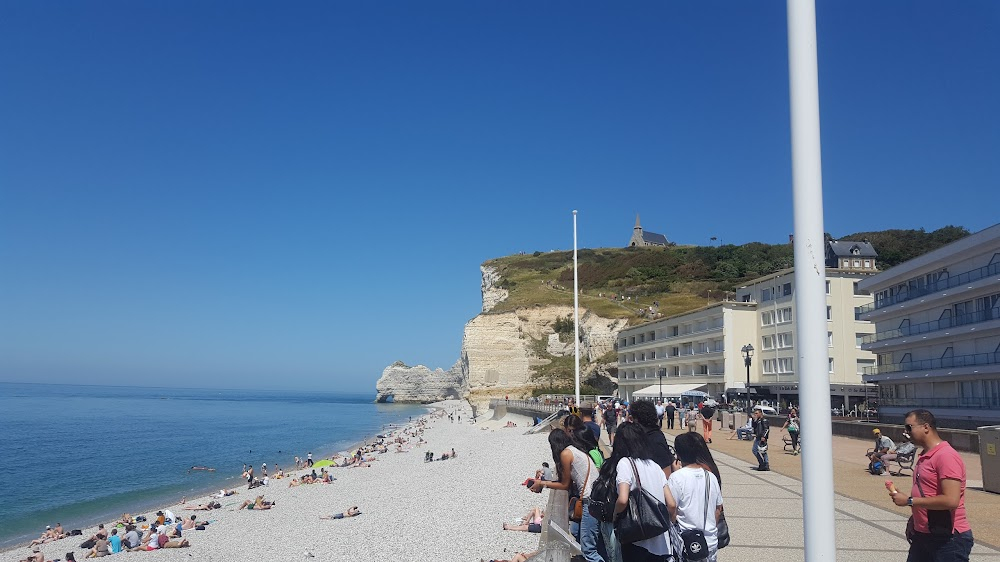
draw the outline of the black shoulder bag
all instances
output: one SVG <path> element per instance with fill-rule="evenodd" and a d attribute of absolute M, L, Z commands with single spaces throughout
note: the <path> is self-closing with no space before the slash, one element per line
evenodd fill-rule
<path fill-rule="evenodd" d="M 707 528 L 708 510 L 708 505 L 710 497 L 710 489 L 711 483 L 706 470 L 705 473 L 705 506 L 703 524 L 703 528 L 686 530 L 681 531 L 680 535 L 683 545 L 683 556 L 685 561 L 694 562 L 706 559 L 709 555 L 709 548 L 707 544 L 707 540 L 704 534 L 704 528 Z"/>
<path fill-rule="evenodd" d="M 616 479 L 616 469 L 613 468 L 598 477 L 592 485 L 590 500 L 588 507 L 590 514 L 599 521 L 605 522 L 609 522 L 613 521 L 614 515 L 614 506 L 617 501 L 618 493 Z"/>
<path fill-rule="evenodd" d="M 661 535 L 670 529 L 670 520 L 666 505 L 658 500 L 642 487 L 634 460 L 629 458 L 630 463 L 636 480 L 636 489 L 629 491 L 628 507 L 615 522 L 615 532 L 621 544 L 632 543 Z"/>
<path fill-rule="evenodd" d="M 931 536 L 944 537 L 951 536 L 954 531 L 954 524 L 951 510 L 931 510 L 927 510 L 928 522 L 928 531 Z M 907 523 L 906 530 L 906 537 L 908 541 L 912 543 L 915 526 L 912 514 Z M 921 497 L 926 497 L 924 492 L 918 475 L 919 467 L 919 462 L 914 472 L 914 477 Z"/>

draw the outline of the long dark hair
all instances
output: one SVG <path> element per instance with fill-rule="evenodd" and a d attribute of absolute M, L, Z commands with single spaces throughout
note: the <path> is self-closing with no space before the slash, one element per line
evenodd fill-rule
<path fill-rule="evenodd" d="M 567 432 L 571 434 L 578 429 L 585 427 L 584 423 L 581 417 L 575 414 L 571 414 L 563 418 L 563 427 Z"/>
<path fill-rule="evenodd" d="M 551 431 L 548 438 L 552 454 L 552 457 L 555 464 L 560 482 L 562 479 L 562 469 L 561 455 L 562 451 L 573 444 L 569 435 L 562 428 L 558 428 Z"/>
<path fill-rule="evenodd" d="M 692 432 L 679 434 L 675 439 L 674 446 L 677 457 L 684 466 L 695 464 L 701 465 L 707 468 L 715 475 L 718 480 L 720 488 L 722 484 L 720 472 L 708 447 L 703 437 L 696 433 Z"/>
<path fill-rule="evenodd" d="M 599 449 L 598 443 L 592 431 L 587 427 L 582 427 L 572 432 L 571 436 L 571 440 L 574 446 L 582 451 L 582 452 L 587 453 L 593 449 Z"/>

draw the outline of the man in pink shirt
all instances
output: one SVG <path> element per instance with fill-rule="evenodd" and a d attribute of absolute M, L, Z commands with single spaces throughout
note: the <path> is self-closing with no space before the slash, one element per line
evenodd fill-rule
<path fill-rule="evenodd" d="M 905 419 L 905 430 L 915 444 L 922 447 L 914 469 L 912 490 L 909 497 L 904 497 L 901 492 L 889 490 L 894 503 L 899 506 L 912 506 L 912 517 L 907 529 L 907 537 L 911 544 L 906 562 L 937 562 L 968 561 L 974 542 L 972 532 L 966 517 L 964 498 L 966 483 L 966 472 L 964 463 L 957 452 L 938 435 L 934 415 L 926 410 L 918 409 L 908 413 Z"/>

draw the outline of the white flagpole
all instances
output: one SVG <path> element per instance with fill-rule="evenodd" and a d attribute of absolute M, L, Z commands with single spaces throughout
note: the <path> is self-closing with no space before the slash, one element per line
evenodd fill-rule
<path fill-rule="evenodd" d="M 802 454 L 804 533 L 805 560 L 809 562 L 836 561 L 834 485 L 832 462 L 832 426 L 830 413 L 830 385 L 828 362 L 825 281 L 825 246 L 823 220 L 820 129 L 815 0 L 786 0 L 787 9 L 794 220 L 795 303 L 797 318 L 796 339 L 802 426 L 808 433 L 810 442 Z"/>
<path fill-rule="evenodd" d="M 580 408 L 580 360 L 579 337 L 579 301 L 578 297 L 579 291 L 578 287 L 577 256 L 577 210 L 573 210 L 573 258 L 574 280 L 574 328 L 575 362 L 575 392 L 576 406 Z"/>

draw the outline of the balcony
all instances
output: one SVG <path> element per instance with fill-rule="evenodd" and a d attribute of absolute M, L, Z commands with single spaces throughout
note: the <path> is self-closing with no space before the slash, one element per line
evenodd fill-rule
<path fill-rule="evenodd" d="M 902 407 L 910 409 L 920 408 L 929 409 L 954 408 L 973 409 L 995 409 L 1000 408 L 1000 397 L 956 397 L 954 398 L 880 398 L 878 401 L 881 406 Z"/>
<path fill-rule="evenodd" d="M 876 295 L 875 302 L 859 308 L 862 314 L 893 305 L 976 281 L 1000 273 L 1000 261 L 986 266 L 942 279 L 930 284 L 912 288 L 908 288 L 904 291 L 886 298 L 880 298 Z"/>
<path fill-rule="evenodd" d="M 874 375 L 925 370 L 945 369 L 1000 364 L 1000 352 L 992 352 L 957 356 L 934 359 L 913 361 L 863 368 L 864 375 Z"/>
<path fill-rule="evenodd" d="M 862 340 L 862 344 L 870 344 L 890 339 L 933 332 L 965 325 L 980 323 L 1000 318 L 1000 307 L 994 308 L 918 324 L 913 324 L 903 328 L 889 330 L 865 336 Z"/>

